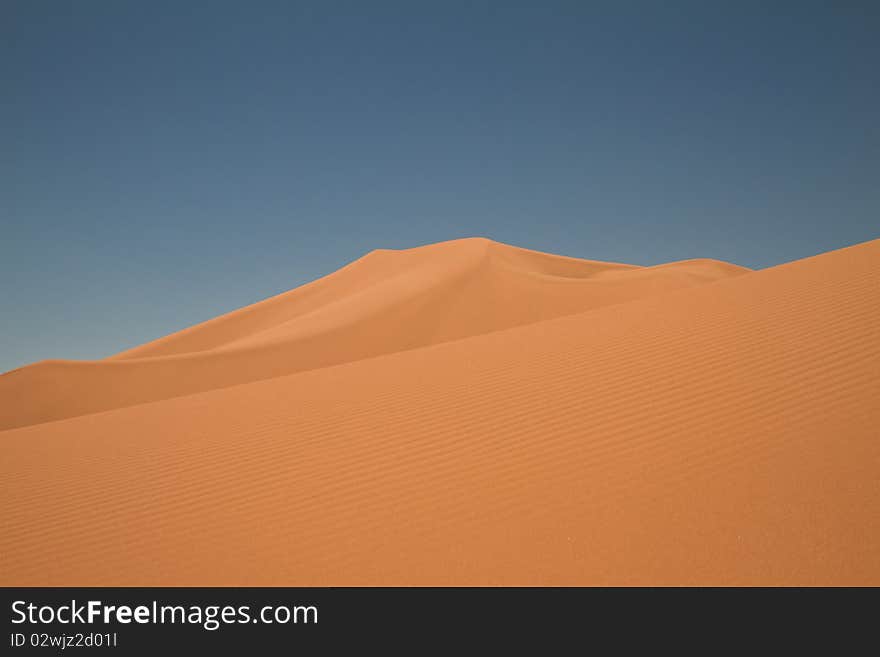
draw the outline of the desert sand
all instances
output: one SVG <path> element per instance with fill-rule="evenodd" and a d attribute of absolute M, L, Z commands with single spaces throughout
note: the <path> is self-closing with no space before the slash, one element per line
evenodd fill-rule
<path fill-rule="evenodd" d="M 3 443 L 0 551 L 0 585 L 880 585 L 880 239 L 759 271 L 705 258 L 646 267 L 554 256 L 481 239 L 465 239 L 399 251 L 377 250 L 320 280 L 101 361 L 42 361 L 0 376 L 0 439 Z"/>

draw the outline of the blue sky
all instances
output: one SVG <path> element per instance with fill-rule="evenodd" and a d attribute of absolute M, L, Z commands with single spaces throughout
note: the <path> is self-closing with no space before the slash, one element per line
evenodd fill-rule
<path fill-rule="evenodd" d="M 873 2 L 257 2 L 174 2 L 8 0 L 0 5 L 0 69 L 4 91 L 0 105 L 0 371 L 45 358 L 99 358 L 313 280 L 375 248 L 401 248 L 465 236 L 484 236 L 525 247 L 593 259 L 649 264 L 694 257 L 710 257 L 761 268 L 880 237 L 880 84 L 880 4 Z"/>

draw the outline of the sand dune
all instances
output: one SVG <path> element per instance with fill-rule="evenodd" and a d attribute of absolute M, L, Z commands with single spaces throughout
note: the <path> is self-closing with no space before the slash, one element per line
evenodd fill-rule
<path fill-rule="evenodd" d="M 310 284 L 101 361 L 44 361 L 0 376 L 0 398 L 11 401 L 0 410 L 0 430 L 188 394 L 458 339 L 692 286 L 747 272 L 745 268 L 710 260 L 695 260 L 648 267 L 585 261 L 529 251 L 483 239 L 465 239 L 402 251 L 375 251 L 335 273 Z"/>
<path fill-rule="evenodd" d="M 788 584 L 880 584 L 880 239 L 758 272 L 704 259 L 647 268 L 555 257 L 480 240 L 463 240 L 398 252 L 377 252 L 309 285 L 103 361 L 41 363 L 0 376 L 0 401 L 4 441 L 0 581 L 3 585 Z"/>

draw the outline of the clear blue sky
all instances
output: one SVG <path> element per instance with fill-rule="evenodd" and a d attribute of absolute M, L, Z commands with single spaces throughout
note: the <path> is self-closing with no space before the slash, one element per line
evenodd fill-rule
<path fill-rule="evenodd" d="M 695 257 L 714 257 L 759 269 L 880 236 L 880 2 L 587 2 L 416 2 L 179 2 L 6 0 L 0 4 L 0 226 L 0 371 L 44 358 L 99 358 L 307 282 L 375 248 L 400 248 L 465 236 L 484 236 L 521 246 L 582 257 L 645 264 Z"/>

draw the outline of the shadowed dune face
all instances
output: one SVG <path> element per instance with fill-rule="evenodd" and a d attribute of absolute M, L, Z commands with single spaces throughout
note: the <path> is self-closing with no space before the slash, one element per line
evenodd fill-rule
<path fill-rule="evenodd" d="M 277 374 L 186 395 L 2 431 L 0 582 L 5 585 L 781 585 L 880 585 L 880 240 L 753 273 L 709 260 L 642 268 L 558 258 L 477 240 L 369 256 L 320 281 L 106 361 L 35 366 L 3 376 L 2 404 L 57 413 L 59 399 L 106 401 L 105 372 L 152 372 L 157 386 L 179 376 L 189 384 L 277 365 Z M 70 368 L 70 377 L 46 374 L 49 367 Z M 43 393 L 69 381 L 68 393 Z"/>
<path fill-rule="evenodd" d="M 710 260 L 695 260 L 648 267 L 589 261 L 530 251 L 474 237 L 401 251 L 375 251 L 335 273 L 289 292 L 100 361 L 45 361 L 0 376 L 0 397 L 12 401 L 0 411 L 0 429 L 23 426 L 209 390 L 478 335 L 708 283 L 748 272 L 745 268 Z"/>

